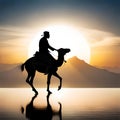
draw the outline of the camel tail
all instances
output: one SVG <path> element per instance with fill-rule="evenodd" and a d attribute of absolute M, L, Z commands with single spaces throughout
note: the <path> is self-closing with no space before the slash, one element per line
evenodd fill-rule
<path fill-rule="evenodd" d="M 21 67 L 21 71 L 24 71 L 24 65 L 26 64 L 22 64 Z"/>

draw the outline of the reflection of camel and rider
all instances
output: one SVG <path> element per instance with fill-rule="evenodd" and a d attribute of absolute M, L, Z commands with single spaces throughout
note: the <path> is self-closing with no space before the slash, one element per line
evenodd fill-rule
<path fill-rule="evenodd" d="M 30 120 L 39 120 L 37 119 L 41 120 L 39 119 L 48 120 L 53 120 L 51 119 L 55 116 L 58 116 L 59 120 L 62 120 L 62 107 L 61 103 L 57 103 L 59 104 L 59 110 L 53 110 L 52 106 L 51 105 L 49 100 L 50 94 L 48 93 L 47 97 L 46 95 L 47 106 L 43 108 L 44 107 L 35 107 L 34 105 L 34 101 L 36 97 L 37 99 L 37 94 L 34 95 L 29 103 L 27 104 L 25 110 L 24 107 L 21 107 L 21 112 L 25 114 L 26 118 Z"/>
<path fill-rule="evenodd" d="M 47 89 L 48 93 L 52 93 L 51 92 L 49 89 L 51 77 L 53 75 L 59 79 L 60 81 L 60 85 L 58 86 L 58 90 L 60 90 L 62 86 L 62 77 L 59 76 L 57 72 L 59 66 L 60 67 L 62 65 L 65 60 L 64 61 L 64 56 L 65 54 L 70 52 L 70 49 L 66 48 L 62 48 L 58 49 L 58 50 L 50 46 L 47 39 L 51 36 L 50 35 L 48 31 L 44 31 L 43 36 L 40 40 L 39 43 L 39 52 L 36 52 L 34 56 L 34 57 L 28 59 L 25 63 L 21 65 L 21 69 L 23 72 L 24 68 L 24 65 L 28 74 L 26 81 L 32 88 L 32 90 L 36 93 L 34 94 L 38 94 L 38 93 L 34 86 L 33 87 L 33 82 L 35 75 L 36 69 L 39 72 L 41 72 L 45 74 L 47 74 Z M 58 53 L 58 58 L 57 60 L 50 54 L 49 49 L 52 50 L 56 50 Z"/>

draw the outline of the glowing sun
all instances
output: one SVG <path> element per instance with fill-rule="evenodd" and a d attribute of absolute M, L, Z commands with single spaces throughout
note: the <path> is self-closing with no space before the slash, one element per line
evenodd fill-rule
<path fill-rule="evenodd" d="M 88 63 L 90 62 L 90 47 L 89 45 L 81 33 L 76 29 L 72 27 L 61 25 L 52 25 L 50 26 L 49 26 L 41 30 L 40 30 L 38 34 L 36 34 L 36 36 L 31 42 L 28 49 L 28 57 L 32 57 L 35 52 L 38 51 L 39 41 L 42 36 L 44 31 L 49 31 L 50 33 L 50 38 L 48 40 L 49 44 L 53 47 L 57 49 L 62 48 L 70 48 L 71 50 L 72 51 L 65 56 L 66 59 L 70 58 L 74 56 L 77 56 L 78 58 L 83 60 Z M 53 57 L 57 58 L 57 53 L 52 51 L 51 50 L 51 55 L 52 53 Z"/>

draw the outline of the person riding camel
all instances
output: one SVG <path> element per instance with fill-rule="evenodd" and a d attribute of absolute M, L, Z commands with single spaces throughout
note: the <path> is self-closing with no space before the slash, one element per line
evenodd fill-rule
<path fill-rule="evenodd" d="M 53 51 L 56 50 L 57 52 L 57 49 L 56 49 L 51 46 L 50 45 L 47 39 L 50 38 L 50 35 L 48 31 L 44 31 L 43 33 L 43 37 L 40 39 L 39 44 L 39 53 L 42 58 L 44 62 L 44 64 L 45 62 L 47 66 L 50 66 L 53 62 L 54 61 L 55 61 L 54 57 L 50 54 L 49 49 Z M 47 67 L 47 69 L 48 69 L 48 68 Z"/>

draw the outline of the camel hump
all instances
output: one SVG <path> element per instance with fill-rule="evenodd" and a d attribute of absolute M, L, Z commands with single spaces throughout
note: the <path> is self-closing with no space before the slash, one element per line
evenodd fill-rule
<path fill-rule="evenodd" d="M 37 50 L 34 55 L 35 58 L 39 59 L 40 55 L 40 54 Z"/>
<path fill-rule="evenodd" d="M 52 65 L 55 61 L 55 59 L 48 53 L 44 53 L 36 51 L 36 54 L 35 52 L 34 56 L 38 62 L 39 61 L 41 63 L 48 65 Z"/>
<path fill-rule="evenodd" d="M 47 55 L 44 54 L 40 52 L 36 51 L 35 55 L 34 53 L 34 57 L 35 57 L 37 61 L 41 62 L 45 63 L 43 62 L 49 61 L 47 59 Z"/>

